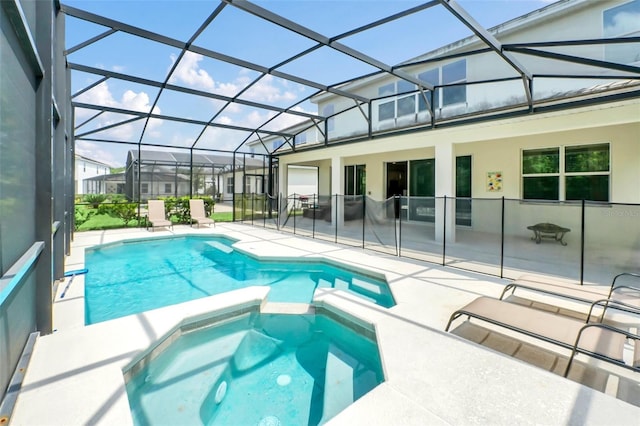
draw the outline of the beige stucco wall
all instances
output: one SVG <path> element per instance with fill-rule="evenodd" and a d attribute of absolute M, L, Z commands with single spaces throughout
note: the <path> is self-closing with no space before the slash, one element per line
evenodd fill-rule
<path fill-rule="evenodd" d="M 342 157 L 344 165 L 366 164 L 367 176 L 367 190 L 372 198 L 380 200 L 384 197 L 385 184 L 384 167 L 385 162 L 432 158 L 436 157 L 434 147 L 439 144 L 454 144 L 454 155 L 472 155 L 472 194 L 473 198 L 521 198 L 521 183 L 520 168 L 522 149 L 608 142 L 611 146 L 611 202 L 640 203 L 640 101 L 634 100 L 596 106 L 480 123 L 412 133 L 285 155 L 280 158 L 280 164 L 308 164 L 320 167 L 320 193 L 327 194 L 330 189 L 330 174 L 331 158 L 335 156 Z M 504 176 L 503 191 L 499 193 L 491 193 L 486 190 L 486 174 L 490 171 L 502 171 Z"/>

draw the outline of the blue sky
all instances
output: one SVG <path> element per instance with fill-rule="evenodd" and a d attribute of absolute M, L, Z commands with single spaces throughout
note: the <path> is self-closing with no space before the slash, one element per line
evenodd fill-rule
<path fill-rule="evenodd" d="M 195 41 L 195 45 L 270 68 L 316 43 L 228 5 Z M 390 66 L 470 35 L 470 30 L 460 23 L 440 5 L 340 41 Z M 63 4 L 97 14 L 182 41 L 187 41 L 217 6 L 218 1 L 120 0 L 62 0 Z M 268 0 L 255 3 L 323 35 L 333 37 L 386 16 L 425 3 L 411 0 Z M 181 50 L 122 33 L 117 33 L 67 56 L 69 62 L 132 75 L 162 82 L 178 58 Z M 168 83 L 226 96 L 234 96 L 258 76 L 258 72 L 189 52 L 179 63 Z M 250 133 L 222 129 L 199 126 L 152 119 L 145 128 L 143 143 L 189 147 L 197 140 L 199 148 L 234 150 Z M 290 74 L 329 85 L 373 71 L 372 67 L 324 47 L 279 69 Z M 77 101 L 148 112 L 158 94 L 158 88 L 114 79 L 110 79 L 78 97 Z M 460 4 L 483 26 L 491 27 L 549 4 L 549 0 L 459 0 Z M 315 92 L 313 88 L 268 75 L 242 95 L 242 99 L 287 108 Z M 154 109 L 155 113 L 208 121 L 222 108 L 223 102 L 200 96 L 188 96 L 176 91 L 165 90 Z M 215 122 L 255 128 L 271 116 L 270 111 L 234 104 L 220 113 Z M 114 165 L 123 165 L 127 150 L 133 146 L 77 141 L 77 153 Z M 69 48 L 105 31 L 105 27 L 67 17 L 66 44 Z M 145 122 L 141 120 L 89 136 L 138 143 Z M 121 114 L 105 113 L 78 129 L 77 134 L 132 118 Z M 95 75 L 74 71 L 72 75 L 72 93 L 100 79 Z M 286 114 L 264 128 L 277 131 L 293 124 L 299 117 Z M 94 110 L 76 110 L 76 126 L 96 114 Z M 317 113 L 315 104 L 306 102 L 295 108 L 302 111 Z"/>

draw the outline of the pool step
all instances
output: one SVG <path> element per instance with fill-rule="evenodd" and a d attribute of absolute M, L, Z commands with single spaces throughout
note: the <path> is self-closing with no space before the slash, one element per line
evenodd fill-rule
<path fill-rule="evenodd" d="M 208 241 L 204 243 L 209 246 L 225 253 L 228 254 L 232 253 L 234 251 L 232 247 L 223 244 L 217 241 Z"/>
<path fill-rule="evenodd" d="M 261 308 L 261 313 L 267 313 L 271 314 L 275 313 L 288 314 L 315 314 L 315 308 L 312 304 L 298 303 L 268 302 L 266 302 Z"/>
<path fill-rule="evenodd" d="M 333 344 L 330 344 L 326 364 L 326 374 L 324 386 L 324 402 L 322 423 L 333 417 L 349 405 L 353 403 L 354 399 L 354 378 L 359 362 L 351 356 Z"/>

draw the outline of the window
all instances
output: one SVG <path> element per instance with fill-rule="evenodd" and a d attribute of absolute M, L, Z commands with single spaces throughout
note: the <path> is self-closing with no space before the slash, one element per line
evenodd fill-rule
<path fill-rule="evenodd" d="M 226 186 L 226 193 L 233 194 L 234 192 L 234 184 L 233 177 L 227 177 Z"/>
<path fill-rule="evenodd" d="M 428 222 L 435 222 L 435 200 L 432 198 L 435 194 L 435 159 L 422 159 L 420 160 L 413 160 L 409 162 L 409 203 L 408 208 L 409 216 L 409 220 Z"/>
<path fill-rule="evenodd" d="M 435 159 L 427 159 L 423 160 L 412 160 L 409 164 L 409 195 L 415 197 L 433 197 L 435 194 Z"/>
<path fill-rule="evenodd" d="M 329 104 L 325 106 L 324 106 L 322 111 L 322 115 L 325 117 L 330 116 L 334 114 L 334 106 L 333 104 Z M 335 117 L 332 117 L 327 119 L 327 131 L 330 132 L 334 130 L 335 124 Z"/>
<path fill-rule="evenodd" d="M 640 36 L 640 0 L 634 0 L 603 11 L 603 34 L 604 38 L 636 37 Z M 636 64 L 640 63 L 640 44 L 636 43 L 625 43 L 621 44 L 605 45 L 605 60 L 623 64 Z"/>
<path fill-rule="evenodd" d="M 247 176 L 245 176 L 245 186 L 244 193 L 249 194 L 252 192 L 251 182 L 251 178 Z"/>
<path fill-rule="evenodd" d="M 416 97 L 415 93 L 405 96 L 404 96 L 397 99 L 397 116 L 400 117 L 408 115 L 415 114 Z M 404 93 L 413 91 L 417 90 L 415 85 L 403 80 L 397 82 L 397 93 Z"/>
<path fill-rule="evenodd" d="M 349 166 L 345 166 L 345 182 L 344 195 L 364 195 L 366 186 L 366 165 L 351 165 Z"/>
<path fill-rule="evenodd" d="M 458 83 L 464 83 L 466 80 L 466 60 L 463 59 L 443 66 L 443 67 L 429 70 L 419 74 L 418 78 L 435 86 L 448 85 Z M 452 86 L 437 88 L 433 94 L 433 108 L 435 109 L 466 102 L 466 85 Z M 425 111 L 427 108 L 423 97 L 419 94 L 418 103 L 418 107 L 419 111 Z"/>
<path fill-rule="evenodd" d="M 470 199 L 472 195 L 472 167 L 471 156 L 457 156 L 456 161 L 456 224 L 459 225 L 471 226 L 472 212 L 472 200 Z"/>
<path fill-rule="evenodd" d="M 602 144 L 584 145 L 526 150 L 522 153 L 522 195 L 524 199 L 557 200 L 574 200 L 609 201 L 609 186 L 610 164 L 609 143 Z"/>
<path fill-rule="evenodd" d="M 466 60 L 462 60 L 443 66 L 442 69 L 442 81 L 443 85 L 459 83 L 466 81 Z M 457 86 L 442 87 L 442 107 L 446 106 L 466 102 L 466 85 L 461 85 Z"/>
<path fill-rule="evenodd" d="M 275 141 L 274 141 L 272 145 L 273 152 L 279 148 L 285 143 L 283 139 L 279 139 Z"/>
<path fill-rule="evenodd" d="M 522 163 L 523 185 L 523 199 L 559 200 L 559 148 L 543 149 L 527 150 L 523 151 Z"/>
<path fill-rule="evenodd" d="M 141 186 L 141 193 L 146 194 L 149 192 L 149 188 L 148 183 L 142 183 Z"/>
<path fill-rule="evenodd" d="M 307 134 L 308 133 L 305 132 L 295 135 L 294 140 L 294 144 L 297 145 L 301 145 L 306 143 L 307 141 Z"/>
<path fill-rule="evenodd" d="M 165 183 L 164 186 L 164 192 L 167 193 L 171 193 L 172 191 L 172 184 L 168 183 Z"/>
<path fill-rule="evenodd" d="M 428 83 L 434 86 L 434 87 L 440 84 L 440 68 L 429 70 L 419 74 L 418 77 L 419 79 Z M 426 102 L 422 94 L 418 94 L 418 107 L 419 111 L 423 111 L 427 110 Z M 433 90 L 433 108 L 439 108 L 439 89 Z M 425 94 L 427 96 L 430 94 L 426 91 Z"/>
<path fill-rule="evenodd" d="M 378 117 L 379 121 L 391 119 L 395 118 L 395 99 L 389 98 L 381 102 L 378 106 Z M 384 97 L 389 96 L 395 94 L 395 83 L 390 83 L 379 88 L 378 93 L 379 97 Z"/>
<path fill-rule="evenodd" d="M 433 108 L 437 109 L 466 102 L 466 85 L 454 85 L 466 82 L 466 61 L 465 59 L 447 64 L 441 67 L 428 70 L 417 75 L 419 79 L 437 88 L 433 93 L 418 91 L 415 85 L 404 80 L 384 85 L 378 88 L 378 94 L 381 99 L 378 105 L 378 120 L 383 121 L 408 116 L 428 109 L 425 95 L 433 104 Z M 395 94 L 401 94 L 396 97 L 389 97 Z M 407 95 L 406 92 L 415 92 Z M 428 97 L 432 96 L 432 100 Z"/>

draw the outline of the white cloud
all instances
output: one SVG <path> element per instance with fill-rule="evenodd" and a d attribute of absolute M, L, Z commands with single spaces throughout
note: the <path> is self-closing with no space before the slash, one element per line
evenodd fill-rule
<path fill-rule="evenodd" d="M 281 89 L 276 83 L 279 82 L 282 86 L 286 87 L 285 80 L 277 80 L 271 75 L 267 75 L 262 78 L 246 92 L 244 97 L 248 99 L 260 102 L 273 103 L 285 101 L 288 102 L 292 102 L 296 100 L 297 96 L 294 92 Z"/>
<path fill-rule="evenodd" d="M 230 125 L 234 123 L 232 119 L 230 117 L 226 116 L 221 116 L 215 121 L 221 124 L 228 125 Z"/>
<path fill-rule="evenodd" d="M 203 55 L 188 51 L 183 57 L 171 76 L 168 82 L 182 84 L 188 87 L 212 92 L 229 97 L 233 97 L 253 81 L 250 70 L 242 69 L 238 72 L 237 76 L 230 81 L 216 81 L 212 75 L 202 67 Z M 249 100 L 268 103 L 281 102 L 293 102 L 297 97 L 296 91 L 300 92 L 305 90 L 304 86 L 294 85 L 284 79 L 277 79 L 271 75 L 266 75 L 248 89 L 242 97 Z M 178 56 L 170 54 L 171 66 L 175 64 Z"/>
<path fill-rule="evenodd" d="M 110 146 L 104 144 L 78 140 L 75 145 L 75 153 L 97 161 L 101 161 L 114 167 L 120 166 L 126 164 L 126 150 L 130 148 L 121 149 L 116 152 L 110 149 Z"/>
<path fill-rule="evenodd" d="M 142 91 L 137 93 L 131 90 L 126 90 L 119 100 L 114 97 L 107 82 L 104 82 L 77 97 L 77 102 L 135 111 L 147 112 L 151 109 L 151 105 L 149 95 Z M 132 141 L 131 139 L 138 136 L 143 124 L 143 119 L 135 122 L 112 128 L 100 133 L 101 137 L 109 137 L 123 141 Z M 106 112 L 95 119 L 91 121 L 91 129 L 98 128 L 118 123 L 134 117 L 133 115 L 125 115 Z M 76 123 L 78 124 L 90 117 L 96 114 L 96 110 L 78 109 L 76 115 Z M 149 133 L 155 131 L 163 122 L 157 119 L 151 119 L 148 124 L 146 129 Z M 152 111 L 156 114 L 161 114 L 160 108 L 156 106 Z M 79 134 L 84 132 L 82 127 L 75 132 Z"/>
<path fill-rule="evenodd" d="M 213 79 L 206 70 L 202 69 L 199 64 L 204 58 L 202 55 L 187 51 L 174 71 L 169 81 L 171 83 L 183 83 L 189 87 L 202 89 L 205 90 L 213 90 L 215 87 L 215 83 Z M 177 57 L 175 54 L 170 54 L 172 67 L 175 63 Z"/>

